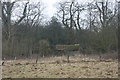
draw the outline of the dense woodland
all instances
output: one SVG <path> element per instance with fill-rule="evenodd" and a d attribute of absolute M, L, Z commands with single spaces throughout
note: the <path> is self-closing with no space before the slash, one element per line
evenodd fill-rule
<path fill-rule="evenodd" d="M 7 57 L 11 58 L 18 57 L 25 57 L 29 58 L 30 57 L 34 54 L 39 54 L 39 56 L 46 56 L 59 55 L 57 54 L 55 46 L 58 44 L 80 44 L 80 53 L 89 54 L 97 54 L 102 53 L 100 54 L 112 52 L 117 52 L 117 46 L 118 38 L 117 40 L 118 32 L 118 27 L 117 29 L 118 23 L 117 19 L 118 17 L 117 15 L 118 11 L 117 2 L 110 2 L 109 0 L 102 2 L 97 2 L 94 0 L 93 1 L 84 3 L 84 4 L 77 2 L 77 0 L 73 0 L 75 1 L 62 1 L 56 4 L 57 11 L 55 15 L 49 20 L 45 21 L 44 19 L 45 17 L 44 13 L 45 7 L 40 3 L 42 2 L 36 2 L 34 3 L 25 1 L 5 2 L 0 2 L 0 5 L 2 5 L 2 25 L 3 23 L 2 32 L 2 42 L 3 57 Z"/>

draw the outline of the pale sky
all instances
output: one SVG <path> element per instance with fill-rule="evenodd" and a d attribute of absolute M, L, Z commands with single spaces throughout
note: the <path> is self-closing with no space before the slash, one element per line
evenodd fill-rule
<path fill-rule="evenodd" d="M 69 0 L 31 0 L 34 1 L 42 1 L 45 6 L 46 6 L 45 13 L 48 17 L 52 17 L 56 12 L 58 10 L 56 8 L 57 4 L 55 4 L 61 1 L 71 1 Z M 75 0 L 81 3 L 82 4 L 83 4 L 89 1 L 94 1 L 92 0 Z M 104 1 L 102 0 L 96 0 L 99 1 Z M 115 1 L 113 0 L 108 0 L 111 1 Z"/>
<path fill-rule="evenodd" d="M 45 17 L 49 17 L 49 18 L 53 16 L 57 11 L 56 6 L 57 8 L 57 3 L 61 1 L 71 1 L 69 0 L 29 0 L 32 1 L 41 1 L 46 8 L 45 7 L 45 12 L 43 13 L 47 16 Z M 85 1 L 81 0 L 77 0 L 83 3 L 84 2 L 89 1 L 87 0 L 83 0 Z"/>
<path fill-rule="evenodd" d="M 55 14 L 53 13 L 56 13 L 57 9 L 56 8 L 57 4 L 55 4 L 61 1 L 65 1 L 65 0 L 40 0 L 44 3 L 46 7 L 45 13 L 46 11 L 47 13 L 47 15 L 51 17 Z M 89 1 L 87 0 L 77 0 L 83 3 L 84 2 Z M 66 1 L 70 1 L 71 0 L 67 0 Z M 37 0 L 39 1 L 41 1 L 39 0 Z"/>
<path fill-rule="evenodd" d="M 42 2 L 42 6 L 46 7 L 45 8 L 43 13 L 44 13 L 46 19 L 49 18 L 50 18 L 55 14 L 57 10 L 55 5 L 57 5 L 55 4 L 61 0 L 29 0 L 29 1 L 34 3 L 37 2 Z M 26 0 L 3 0 L 6 1 L 13 1 L 11 2 L 16 1 L 28 1 Z"/>
<path fill-rule="evenodd" d="M 56 3 L 60 1 L 61 0 L 41 0 L 46 8 L 45 9 L 45 14 L 47 17 L 51 17 L 55 14 L 57 10 L 56 7 Z"/>
<path fill-rule="evenodd" d="M 71 1 L 69 0 L 30 0 L 30 2 L 38 2 L 38 1 L 42 2 L 43 6 L 45 6 L 44 12 L 45 18 L 51 18 L 57 11 L 56 6 L 57 8 L 57 3 L 61 1 Z M 92 0 L 75 0 L 81 3 L 81 4 L 85 4 L 83 3 L 90 1 L 94 1 Z M 18 1 L 27 1 L 25 0 L 17 0 Z M 96 0 L 99 1 L 104 1 L 102 0 Z M 111 1 L 115 1 L 113 0 L 108 0 Z M 11 0 L 11 1 L 15 1 L 15 0 Z M 8 1 L 9 1 L 10 0 L 8 0 Z"/>

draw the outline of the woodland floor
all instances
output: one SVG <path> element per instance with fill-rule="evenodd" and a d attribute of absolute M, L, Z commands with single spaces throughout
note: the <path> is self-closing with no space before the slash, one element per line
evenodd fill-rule
<path fill-rule="evenodd" d="M 84 57 L 84 58 L 76 56 L 72 57 L 70 57 L 70 63 L 67 63 L 66 58 L 65 56 L 61 57 L 55 57 L 40 59 L 39 60 L 37 64 L 35 64 L 35 59 L 27 59 L 21 60 L 23 59 L 17 60 L 9 60 L 5 61 L 5 63 L 2 67 L 2 77 L 5 78 L 118 78 L 118 61 L 116 60 L 108 59 L 102 60 L 100 61 L 97 57 L 96 59 Z"/>

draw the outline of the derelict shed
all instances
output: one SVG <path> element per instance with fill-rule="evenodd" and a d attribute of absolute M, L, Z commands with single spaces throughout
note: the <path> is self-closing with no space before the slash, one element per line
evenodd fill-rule
<path fill-rule="evenodd" d="M 78 51 L 80 47 L 80 45 L 79 44 L 75 44 L 73 45 L 56 45 L 56 50 L 60 50 L 69 51 Z"/>

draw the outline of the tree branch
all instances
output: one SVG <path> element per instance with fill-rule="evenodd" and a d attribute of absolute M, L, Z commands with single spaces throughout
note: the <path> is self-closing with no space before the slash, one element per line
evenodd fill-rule
<path fill-rule="evenodd" d="M 14 24 L 17 25 L 26 17 L 27 4 L 29 3 L 28 1 L 25 5 L 23 12 L 23 16 Z"/>

